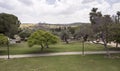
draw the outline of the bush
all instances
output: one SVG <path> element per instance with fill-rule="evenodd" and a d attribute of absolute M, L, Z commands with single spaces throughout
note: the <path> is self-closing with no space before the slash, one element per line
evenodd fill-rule
<path fill-rule="evenodd" d="M 8 41 L 8 38 L 2 34 L 0 34 L 0 45 L 7 45 Z"/>

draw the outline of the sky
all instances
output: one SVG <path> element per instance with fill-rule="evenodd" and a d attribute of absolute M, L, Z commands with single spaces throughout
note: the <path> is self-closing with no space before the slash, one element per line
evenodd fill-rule
<path fill-rule="evenodd" d="M 17 16 L 21 22 L 22 23 L 37 23 L 41 22 L 43 23 L 60 24 L 64 24 L 76 22 L 82 22 L 87 23 L 91 22 L 89 20 L 89 13 L 93 7 L 97 7 L 99 10 L 100 11 L 104 14 L 108 14 L 112 15 L 116 14 L 117 11 L 120 11 L 120 0 L 0 0 L 0 13 L 6 13 L 13 14 Z"/>

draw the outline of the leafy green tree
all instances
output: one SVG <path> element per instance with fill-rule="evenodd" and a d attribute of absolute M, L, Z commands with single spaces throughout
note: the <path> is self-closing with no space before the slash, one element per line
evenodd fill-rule
<path fill-rule="evenodd" d="M 120 24 L 113 24 L 109 27 L 110 35 L 111 33 L 111 38 L 109 40 L 116 42 L 116 47 L 117 49 L 119 42 L 120 44 Z"/>
<path fill-rule="evenodd" d="M 8 36 L 7 38 L 4 34 L 0 34 L 0 46 L 7 46 L 8 58 L 9 60 L 9 45 Z"/>
<path fill-rule="evenodd" d="M 0 33 L 1 33 L 9 37 L 12 37 L 13 39 L 13 37 L 18 31 L 18 27 L 20 26 L 20 22 L 16 16 L 11 14 L 4 13 L 0 13 Z"/>
<path fill-rule="evenodd" d="M 115 37 L 116 43 L 116 47 L 118 47 L 118 45 L 120 42 L 120 30 L 119 32 L 120 28 L 118 27 L 119 25 L 120 27 L 120 11 L 118 11 L 117 14 L 118 19 L 116 20 L 118 25 L 117 27 L 116 25 L 117 32 L 116 30 L 116 37 L 115 35 L 116 39 Z"/>
<path fill-rule="evenodd" d="M 78 28 L 81 28 L 78 26 L 72 27 L 70 26 L 67 28 L 70 34 L 71 34 L 71 38 L 75 40 L 76 38 L 77 40 L 78 34 L 77 36 L 78 32 L 77 34 Z"/>
<path fill-rule="evenodd" d="M 8 41 L 8 38 L 2 34 L 0 34 L 0 45 L 2 46 L 3 45 L 7 45 Z"/>
<path fill-rule="evenodd" d="M 70 34 L 67 30 L 63 30 L 61 33 L 61 39 L 65 42 L 66 42 L 67 45 L 69 43 L 68 39 L 70 38 Z"/>
<path fill-rule="evenodd" d="M 109 39 L 111 41 L 116 43 L 116 47 L 117 49 L 119 42 L 120 44 L 120 30 L 119 32 L 120 28 L 120 11 L 117 11 L 116 15 L 112 16 L 113 25 L 112 23 L 109 27 L 110 35 L 111 35 Z"/>
<path fill-rule="evenodd" d="M 68 27 L 69 32 L 72 34 L 76 33 L 75 32 L 76 27 Z"/>
<path fill-rule="evenodd" d="M 25 40 L 30 36 L 33 31 L 30 29 L 22 29 L 24 30 L 20 31 L 18 35 L 20 36 L 23 41 L 27 41 Z"/>
<path fill-rule="evenodd" d="M 43 51 L 43 48 L 48 47 L 46 48 L 50 47 L 47 45 L 52 44 L 54 44 L 58 42 L 59 42 L 59 38 L 58 37 L 54 35 L 49 32 L 40 30 L 37 31 L 32 34 L 31 35 L 28 39 L 28 44 L 31 48 L 33 45 L 40 45 L 41 47 L 41 51 Z"/>

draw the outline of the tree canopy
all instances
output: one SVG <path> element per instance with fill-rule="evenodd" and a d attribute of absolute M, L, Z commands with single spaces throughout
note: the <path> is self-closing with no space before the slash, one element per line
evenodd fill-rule
<path fill-rule="evenodd" d="M 66 42 L 67 45 L 69 43 L 68 39 L 70 38 L 70 34 L 68 30 L 63 30 L 61 33 L 61 39 Z"/>
<path fill-rule="evenodd" d="M 109 16 L 111 15 L 102 15 L 102 13 L 98 11 L 97 12 L 97 8 L 93 8 L 90 13 L 90 19 L 92 26 L 93 30 L 95 33 L 96 34 L 101 34 L 99 35 L 101 39 L 104 44 L 104 46 L 107 51 L 107 55 L 110 56 L 109 51 L 107 45 L 109 37 L 110 38 L 109 34 L 110 30 L 109 32 L 109 27 L 112 23 L 113 25 L 111 17 Z"/>
<path fill-rule="evenodd" d="M 0 13 L 0 33 L 1 33 L 9 37 L 12 37 L 13 39 L 13 37 L 18 31 L 18 27 L 20 26 L 20 22 L 16 16 L 11 14 L 4 13 Z"/>
<path fill-rule="evenodd" d="M 0 45 L 7 45 L 8 41 L 8 38 L 2 34 L 0 34 Z"/>
<path fill-rule="evenodd" d="M 39 30 L 37 31 L 32 34 L 31 35 L 28 39 L 28 44 L 31 48 L 33 45 L 40 45 L 41 46 L 41 50 L 43 50 L 44 47 L 48 47 L 46 48 L 50 47 L 47 45 L 52 44 L 54 44 L 58 42 L 59 40 L 59 38 L 58 37 L 54 35 L 49 32 L 41 30 Z"/>
<path fill-rule="evenodd" d="M 30 29 L 22 29 L 18 34 L 24 42 L 25 40 L 26 42 L 26 39 L 30 36 L 33 31 Z"/>

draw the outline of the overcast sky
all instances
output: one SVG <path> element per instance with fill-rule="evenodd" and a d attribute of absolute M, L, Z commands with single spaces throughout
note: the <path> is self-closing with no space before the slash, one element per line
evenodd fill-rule
<path fill-rule="evenodd" d="M 116 13 L 118 11 L 120 11 L 120 0 L 0 0 L 0 13 L 4 12 L 7 13 L 13 14 L 17 16 L 22 23 L 32 23 L 45 22 L 54 24 L 61 23 L 65 23 L 82 22 L 89 22 L 89 13 L 93 7 L 95 7 L 99 8 L 100 11 L 104 14 L 108 14 L 112 15 Z"/>

